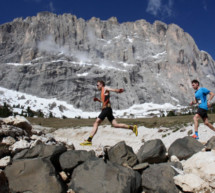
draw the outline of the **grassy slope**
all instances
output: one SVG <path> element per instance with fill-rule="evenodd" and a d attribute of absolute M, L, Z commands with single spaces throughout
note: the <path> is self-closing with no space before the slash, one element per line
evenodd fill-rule
<path fill-rule="evenodd" d="M 193 115 L 189 115 L 185 116 L 180 116 L 164 117 L 158 118 L 156 117 L 152 118 L 148 118 L 128 119 L 116 119 L 118 123 L 123 123 L 131 125 L 136 124 L 140 126 L 144 126 L 150 128 L 159 127 L 163 126 L 164 127 L 169 127 L 167 128 L 173 127 L 177 125 L 185 125 L 188 123 L 192 123 L 193 121 Z M 59 128 L 76 127 L 88 126 L 92 126 L 95 120 L 96 119 L 69 119 L 49 118 L 30 118 L 29 116 L 28 120 L 33 124 L 39 125 L 47 127 Z M 215 114 L 209 114 L 209 120 L 211 123 L 215 122 Z M 110 124 L 106 119 L 102 124 Z"/>

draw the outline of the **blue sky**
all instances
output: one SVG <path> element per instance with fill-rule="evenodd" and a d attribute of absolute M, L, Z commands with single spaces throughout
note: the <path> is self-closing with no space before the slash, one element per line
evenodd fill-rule
<path fill-rule="evenodd" d="M 173 23 L 177 24 L 192 36 L 200 50 L 204 50 L 210 54 L 215 60 L 215 0 L 2 0 L 0 4 L 0 24 L 12 21 L 15 17 L 21 17 L 25 18 L 28 16 L 33 16 L 42 11 L 49 11 L 57 14 L 70 13 L 77 16 L 87 20 L 94 16 L 99 18 L 105 20 L 113 16 L 117 17 L 119 22 L 134 21 L 140 19 L 144 19 L 151 23 L 152 23 L 156 20 L 162 21 L 168 24 Z"/>

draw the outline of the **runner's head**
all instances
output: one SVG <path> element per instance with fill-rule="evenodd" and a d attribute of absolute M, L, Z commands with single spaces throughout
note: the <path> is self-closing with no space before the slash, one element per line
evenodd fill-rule
<path fill-rule="evenodd" d="M 97 82 L 97 86 L 98 90 L 99 90 L 103 89 L 101 88 L 105 86 L 105 85 L 104 81 L 100 80 L 98 81 Z"/>
<path fill-rule="evenodd" d="M 197 80 L 192 80 L 192 83 L 191 81 L 193 89 L 196 90 L 198 89 L 199 85 L 199 81 Z"/>

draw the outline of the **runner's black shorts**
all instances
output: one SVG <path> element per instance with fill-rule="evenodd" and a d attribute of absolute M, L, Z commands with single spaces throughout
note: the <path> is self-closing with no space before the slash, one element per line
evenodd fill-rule
<path fill-rule="evenodd" d="M 111 122 L 115 119 L 113 115 L 112 108 L 111 107 L 107 107 L 105 108 L 104 108 L 98 117 L 98 118 L 102 120 L 102 121 L 107 117 L 110 122 Z"/>
<path fill-rule="evenodd" d="M 207 110 L 200 108 L 198 108 L 197 112 L 198 116 L 199 114 L 202 119 L 208 118 L 207 111 Z"/>

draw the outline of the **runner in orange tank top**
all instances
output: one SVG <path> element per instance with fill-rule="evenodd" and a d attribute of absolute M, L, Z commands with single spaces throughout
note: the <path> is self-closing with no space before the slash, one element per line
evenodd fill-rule
<path fill-rule="evenodd" d="M 94 123 L 93 128 L 89 137 L 89 138 L 79 145 L 92 145 L 92 140 L 98 129 L 98 127 L 107 116 L 108 119 L 114 128 L 121 128 L 130 129 L 134 132 L 137 137 L 138 133 L 137 125 L 131 126 L 121 123 L 117 123 L 116 119 L 114 118 L 110 102 L 110 92 L 112 92 L 121 93 L 125 91 L 122 89 L 114 89 L 107 87 L 105 87 L 105 83 L 102 81 L 98 81 L 97 83 L 97 87 L 101 92 L 101 99 L 95 98 L 94 99 L 95 103 L 97 101 L 102 103 L 102 110 L 100 114 Z"/>

